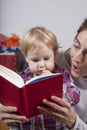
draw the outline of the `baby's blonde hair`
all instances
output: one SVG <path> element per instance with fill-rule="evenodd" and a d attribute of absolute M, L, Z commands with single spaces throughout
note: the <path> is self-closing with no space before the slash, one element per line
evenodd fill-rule
<path fill-rule="evenodd" d="M 37 26 L 35 27 L 34 27 L 30 29 L 25 33 L 22 41 L 20 46 L 21 50 L 25 57 L 27 57 L 27 54 L 29 50 L 33 50 L 32 51 L 35 49 L 39 49 L 38 50 L 42 47 L 43 47 L 44 44 L 48 46 L 46 47 L 53 49 L 55 55 L 58 51 L 58 49 L 59 45 L 57 41 L 57 39 L 53 32 L 52 32 L 46 28 L 42 26 Z"/>

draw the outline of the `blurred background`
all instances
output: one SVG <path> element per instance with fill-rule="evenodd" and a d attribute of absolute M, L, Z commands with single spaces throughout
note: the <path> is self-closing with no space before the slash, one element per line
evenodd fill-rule
<path fill-rule="evenodd" d="M 87 15 L 87 0 L 0 0 L 0 33 L 7 35 L 5 36 L 9 36 L 12 34 L 16 34 L 21 38 L 26 30 L 34 26 L 39 25 L 43 25 L 47 27 L 53 31 L 56 35 L 59 42 L 63 48 L 64 50 L 71 46 L 72 43 L 77 30 L 79 26 Z"/>

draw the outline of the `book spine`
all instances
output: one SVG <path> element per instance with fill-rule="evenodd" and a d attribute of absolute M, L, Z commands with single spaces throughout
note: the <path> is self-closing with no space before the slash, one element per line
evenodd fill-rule
<path fill-rule="evenodd" d="M 22 109 L 21 110 L 21 115 L 23 115 L 27 117 L 28 117 L 29 113 L 29 109 L 27 100 L 27 96 L 26 87 L 22 87 L 24 88 L 21 88 L 20 94 L 21 102 Z"/>

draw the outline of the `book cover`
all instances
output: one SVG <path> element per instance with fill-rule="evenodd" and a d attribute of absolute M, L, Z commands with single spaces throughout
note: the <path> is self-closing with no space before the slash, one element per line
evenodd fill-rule
<path fill-rule="evenodd" d="M 0 101 L 3 105 L 10 106 L 16 106 L 18 109 L 18 114 L 27 116 L 29 118 L 37 115 L 40 114 L 37 108 L 38 105 L 43 105 L 42 102 L 43 99 L 47 99 L 50 100 L 50 97 L 53 95 L 57 96 L 61 98 L 62 98 L 63 82 L 63 75 L 59 73 L 54 74 L 47 76 L 39 76 L 34 78 L 34 81 L 32 78 L 32 81 L 26 84 L 23 84 L 21 77 L 17 74 L 11 70 L 8 69 L 4 67 L 4 71 L 2 66 L 0 66 Z M 16 80 L 14 77 L 16 76 L 17 79 L 18 79 L 20 77 L 18 84 L 21 84 L 22 82 L 22 85 L 17 86 L 17 83 L 12 83 L 12 79 L 12 78 L 14 79 L 13 81 Z M 13 76 L 13 77 L 11 76 L 11 80 L 7 77 L 10 77 L 9 75 L 14 75 Z"/>

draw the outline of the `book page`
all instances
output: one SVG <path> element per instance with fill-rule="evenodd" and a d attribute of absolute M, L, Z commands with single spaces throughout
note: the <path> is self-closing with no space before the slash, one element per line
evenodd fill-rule
<path fill-rule="evenodd" d="M 51 73 L 53 74 L 39 76 L 36 76 L 25 83 L 26 84 L 37 82 L 41 80 L 43 80 L 49 78 L 53 76 L 59 75 L 61 73 Z"/>
<path fill-rule="evenodd" d="M 13 71 L 8 68 L 1 65 L 0 66 L 0 76 L 1 76 L 13 84 L 20 88 L 24 86 L 24 82 L 20 75 Z"/>
<path fill-rule="evenodd" d="M 15 53 L 13 52 L 10 52 L 6 53 L 0 53 L 0 55 L 15 55 Z"/>

